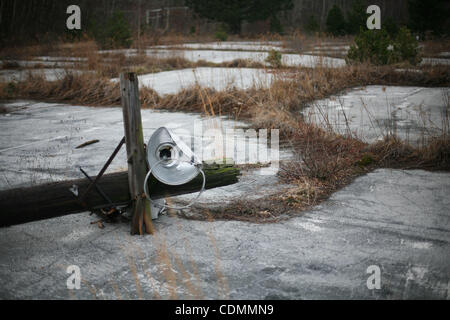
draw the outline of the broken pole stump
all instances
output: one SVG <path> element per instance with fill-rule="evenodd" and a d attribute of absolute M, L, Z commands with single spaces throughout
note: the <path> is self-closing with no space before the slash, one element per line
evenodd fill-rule
<path fill-rule="evenodd" d="M 135 73 L 121 73 L 120 78 L 121 101 L 123 112 L 123 116 L 128 167 L 128 181 L 130 194 L 132 202 L 131 213 L 132 211 L 131 234 L 135 235 L 138 234 L 142 235 L 146 233 L 153 234 L 153 228 L 149 202 L 144 193 L 144 180 L 148 171 L 145 150 L 141 114 L 141 108 L 139 98 L 139 90 L 138 79 Z"/>
<path fill-rule="evenodd" d="M 55 182 L 29 187 L 22 187 L 0 191 L 0 227 L 3 227 L 78 213 L 101 208 L 110 208 L 111 204 L 96 192 L 89 192 L 84 199 L 86 206 L 81 203 L 80 198 L 92 183 L 84 177 L 80 179 Z M 125 171 L 116 173 L 106 174 L 97 183 L 116 206 L 126 206 L 131 202 L 128 180 L 129 173 Z M 223 164 L 206 164 L 202 166 L 206 177 L 206 184 L 205 189 L 209 189 L 226 186 L 236 183 L 241 171 L 233 165 Z M 156 199 L 198 192 L 204 179 L 199 174 L 195 179 L 185 185 L 177 186 L 165 185 L 152 176 L 148 182 L 151 197 Z M 78 198 L 70 191 L 74 185 L 78 191 Z M 91 178 L 95 180 L 96 176 Z"/>

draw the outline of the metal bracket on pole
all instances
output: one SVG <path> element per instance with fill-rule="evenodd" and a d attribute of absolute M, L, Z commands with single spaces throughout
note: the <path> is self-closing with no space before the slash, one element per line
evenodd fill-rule
<path fill-rule="evenodd" d="M 120 150 L 122 146 L 125 142 L 125 137 L 123 137 L 116 148 L 107 161 L 96 177 L 94 181 L 91 181 L 91 182 L 86 190 L 80 199 L 83 203 L 87 195 L 90 191 L 97 183 L 101 178 L 109 166 Z"/>

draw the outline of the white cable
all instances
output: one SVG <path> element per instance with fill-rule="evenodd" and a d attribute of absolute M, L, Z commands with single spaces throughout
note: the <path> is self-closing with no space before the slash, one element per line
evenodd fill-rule
<path fill-rule="evenodd" d="M 144 182 L 144 191 L 146 196 L 148 200 L 158 207 L 163 208 L 176 210 L 180 210 L 190 208 L 199 198 L 204 191 L 205 191 L 206 179 L 205 175 L 202 169 L 198 167 L 199 172 L 202 174 L 203 180 L 202 186 L 196 198 L 195 198 L 189 203 L 185 206 L 179 207 L 173 207 L 163 204 L 165 205 L 158 204 L 153 201 L 150 197 L 148 190 L 148 185 L 147 181 L 151 174 L 154 167 L 167 160 L 166 159 L 162 159 L 153 165 L 153 167 L 150 167 L 149 171 L 146 176 Z M 177 161 L 192 164 L 192 162 L 190 161 L 181 160 L 177 160 Z"/>

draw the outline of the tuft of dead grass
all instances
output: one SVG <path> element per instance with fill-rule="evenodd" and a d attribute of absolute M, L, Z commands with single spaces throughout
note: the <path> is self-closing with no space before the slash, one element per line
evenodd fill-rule
<path fill-rule="evenodd" d="M 446 52 L 450 52 L 450 37 L 447 36 L 447 37 L 440 39 L 427 40 L 422 43 L 423 47 L 423 55 L 429 57 L 442 58 L 441 53 Z"/>
<path fill-rule="evenodd" d="M 423 146 L 414 147 L 405 142 L 400 140 L 396 137 L 387 137 L 383 140 L 369 146 L 368 150 L 377 156 L 376 160 L 379 167 L 386 167 L 408 169 L 442 170 L 446 171 L 450 170 L 450 138 L 447 136 L 433 137 L 429 143 Z"/>
<path fill-rule="evenodd" d="M 93 77 L 89 74 L 80 74 L 66 73 L 64 77 L 57 81 L 47 81 L 42 75 L 37 75 L 29 74 L 26 81 L 5 83 L 0 84 L 1 99 L 15 99 L 20 97 L 28 99 L 55 101 L 62 101 L 87 105 L 97 105 L 101 106 L 108 105 L 116 105 L 120 103 L 120 92 L 118 84 L 111 83 L 108 79 L 104 78 Z"/>
<path fill-rule="evenodd" d="M 245 90 L 232 88 L 222 91 L 216 91 L 212 89 L 196 87 L 187 88 L 174 95 L 160 96 L 151 89 L 142 87 L 140 92 L 142 107 L 147 108 L 156 108 L 177 111 L 199 112 L 211 115 L 226 115 L 236 119 L 250 120 L 255 127 L 279 128 L 282 137 L 293 136 L 299 130 L 295 122 L 298 118 L 300 110 L 316 99 L 322 99 L 351 87 L 375 84 L 381 85 L 450 86 L 450 67 L 429 67 L 424 69 L 422 73 L 412 72 L 396 72 L 394 67 L 375 67 L 367 65 L 356 65 L 337 69 L 327 68 L 301 68 L 289 70 L 279 70 L 274 73 L 275 79 L 269 88 L 259 88 L 255 87 Z M 42 77 L 30 75 L 26 80 L 18 83 L 0 83 L 0 99 L 15 99 L 20 98 L 61 101 L 72 103 L 91 105 L 120 105 L 120 94 L 117 83 L 110 82 L 108 77 L 121 71 L 116 69 L 103 72 L 80 74 L 69 72 L 59 81 L 46 81 Z M 178 59 L 166 60 L 173 67 L 182 67 L 185 62 Z M 142 62 L 154 65 L 143 57 L 137 57 Z M 128 59 L 122 55 L 113 57 L 118 60 Z M 120 66 L 120 62 L 111 65 Z"/>
<path fill-rule="evenodd" d="M 18 62 L 14 61 L 9 61 L 7 60 L 2 62 L 0 70 L 1 69 L 19 69 L 21 68 Z"/>
<path fill-rule="evenodd" d="M 3 105 L 0 104 L 0 114 L 4 114 L 8 113 L 8 112 L 7 108 Z"/>

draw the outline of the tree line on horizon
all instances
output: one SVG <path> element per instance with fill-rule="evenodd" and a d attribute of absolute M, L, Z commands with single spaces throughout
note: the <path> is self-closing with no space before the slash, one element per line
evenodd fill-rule
<path fill-rule="evenodd" d="M 106 0 L 98 1 L 80 0 L 76 1 L 70 0 L 0 0 L 0 47 L 9 44 L 19 44 L 26 41 L 43 42 L 62 37 L 69 39 L 79 37 L 81 33 L 88 33 L 104 46 L 129 46 L 132 34 L 136 31 L 130 21 L 130 17 L 124 14 L 121 10 L 134 11 L 140 14 L 138 4 L 149 4 L 152 0 Z M 281 12 L 288 12 L 294 8 L 294 0 L 181 0 L 176 3 L 181 3 L 189 7 L 198 18 L 217 23 L 225 32 L 233 34 L 241 34 L 243 22 L 268 21 L 272 32 L 282 33 L 286 22 L 280 18 Z M 408 0 L 408 11 L 409 19 L 407 26 L 411 31 L 422 35 L 429 33 L 436 35 L 449 35 L 449 7 L 444 0 Z M 336 3 L 328 12 L 325 28 L 321 28 L 314 14 L 304 25 L 306 30 L 312 32 L 322 31 L 333 35 L 357 34 L 361 27 L 365 27 L 367 18 L 366 9 L 366 1 L 360 0 L 347 0 L 352 2 L 351 10 L 344 12 Z M 67 14 L 65 9 L 72 4 L 78 4 L 82 11 L 82 23 L 84 29 L 80 32 L 67 30 L 66 25 Z M 394 19 L 382 18 L 382 26 L 392 32 L 400 27 Z M 123 40 L 116 40 L 110 35 L 114 33 Z"/>
<path fill-rule="evenodd" d="M 413 32 L 417 33 L 423 36 L 428 32 L 435 36 L 450 35 L 449 28 L 450 26 L 448 17 L 450 13 L 448 6 L 444 0 L 430 0 L 426 1 L 420 0 L 408 0 L 408 12 L 409 18 L 407 23 L 403 24 L 399 24 L 391 17 L 386 18 L 382 16 L 382 28 L 386 30 L 389 34 L 395 34 L 402 26 L 408 28 Z M 353 0 L 350 10 L 344 14 L 343 10 L 335 3 L 328 13 L 326 21 L 326 32 L 333 35 L 338 36 L 350 34 L 358 34 L 361 28 L 366 29 L 366 21 L 369 16 L 366 12 L 367 6 L 367 1 L 359 0 Z M 306 26 L 306 30 L 313 32 L 321 31 L 318 23 L 315 17 L 311 16 Z"/>

